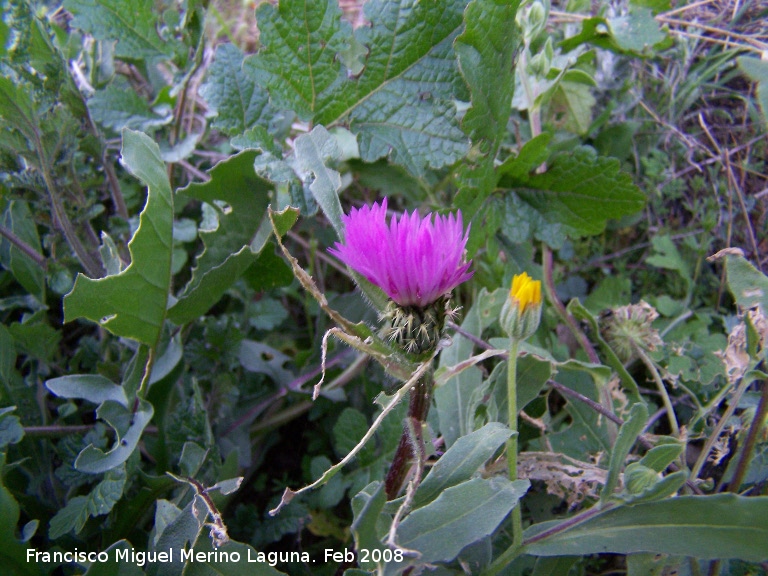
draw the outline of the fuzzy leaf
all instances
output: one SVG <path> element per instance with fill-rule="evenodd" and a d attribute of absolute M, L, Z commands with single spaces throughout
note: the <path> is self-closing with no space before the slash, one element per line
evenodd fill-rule
<path fill-rule="evenodd" d="M 264 3 L 257 12 L 264 49 L 246 60 L 244 66 L 267 89 L 278 106 L 294 110 L 301 116 L 324 126 L 350 121 L 352 132 L 358 136 L 361 158 L 370 162 L 387 155 L 416 175 L 423 175 L 428 167 L 437 168 L 454 162 L 467 151 L 467 139 L 457 125 L 453 100 L 459 82 L 452 44 L 462 25 L 463 1 L 428 2 L 372 0 L 363 8 L 372 27 L 361 27 L 352 34 L 351 27 L 341 20 L 341 12 L 335 0 L 282 0 L 276 8 Z M 368 56 L 359 77 L 349 78 L 339 54 L 346 54 L 355 43 L 368 47 Z M 306 30 L 306 34 L 296 34 L 294 30 Z"/>
<path fill-rule="evenodd" d="M 216 50 L 214 62 L 209 68 L 206 82 L 200 87 L 200 94 L 217 114 L 212 126 L 230 135 L 240 134 L 257 125 L 267 124 L 269 119 L 276 113 L 269 103 L 269 94 L 255 82 L 253 76 L 243 72 L 242 67 L 244 55 L 234 44 L 221 44 Z"/>
<path fill-rule="evenodd" d="M 646 198 L 633 183 L 629 174 L 621 172 L 619 162 L 613 158 L 598 157 L 591 148 L 581 147 L 571 152 L 557 154 L 551 159 L 546 173 L 515 178 L 507 176 L 502 177 L 501 186 L 508 188 L 515 188 L 518 196 L 551 222 L 561 224 L 581 235 L 594 235 L 603 231 L 608 220 L 635 213 L 642 208 Z"/>
<path fill-rule="evenodd" d="M 3 237 L 0 237 L 0 264 L 11 272 L 21 286 L 41 303 L 45 302 L 46 285 L 44 271 L 27 255 Z M 36 252 L 42 255 L 42 250 L 39 237 L 31 211 L 25 202 L 12 200 L 5 207 L 0 216 L 0 225 L 14 234 Z"/>
<path fill-rule="evenodd" d="M 88 107 L 94 120 L 103 126 L 119 132 L 124 128 L 148 132 L 155 128 L 169 124 L 174 118 L 169 108 L 162 114 L 155 113 L 149 105 L 127 82 L 114 81 L 102 90 L 98 90 L 88 101 Z"/>
<path fill-rule="evenodd" d="M 459 176 L 461 188 L 456 198 L 456 206 L 462 209 L 466 218 L 471 218 L 496 184 L 494 172 L 494 162 L 501 140 L 506 132 L 514 88 L 514 60 L 520 38 L 515 20 L 519 2 L 512 2 L 503 5 L 491 0 L 473 0 L 464 12 L 465 29 L 454 44 L 460 71 L 470 90 L 472 107 L 466 112 L 461 126 L 482 152 L 476 162 L 463 164 Z"/>
<path fill-rule="evenodd" d="M 72 291 L 64 299 L 64 317 L 66 322 L 82 317 L 98 323 L 116 335 L 133 339 L 151 346 L 156 345 L 166 314 L 166 307 L 171 278 L 172 231 L 173 221 L 173 200 L 166 170 L 156 143 L 143 133 L 123 130 L 122 164 L 148 187 L 147 203 L 140 216 L 140 224 L 128 246 L 132 263 L 119 274 L 99 279 L 90 279 L 79 273 Z"/>
<path fill-rule="evenodd" d="M 123 58 L 134 59 L 150 59 L 167 57 L 173 55 L 173 45 L 160 37 L 157 30 L 159 24 L 157 16 L 153 11 L 154 4 L 153 0 L 65 0 L 64 8 L 73 14 L 72 26 L 90 34 L 98 40 L 116 40 L 115 56 Z"/>

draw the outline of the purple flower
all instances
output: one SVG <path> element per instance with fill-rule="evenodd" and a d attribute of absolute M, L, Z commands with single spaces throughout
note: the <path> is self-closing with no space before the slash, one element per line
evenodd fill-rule
<path fill-rule="evenodd" d="M 354 270 L 379 287 L 395 302 L 402 307 L 411 306 L 425 308 L 472 276 L 472 272 L 467 272 L 472 262 L 466 262 L 464 256 L 468 233 L 463 230 L 461 212 L 447 216 L 429 215 L 422 219 L 416 211 L 392 218 L 388 226 L 386 220 L 387 201 L 386 197 L 382 202 L 352 210 L 349 215 L 342 216 L 346 230 L 346 238 L 344 243 L 337 242 L 329 251 Z"/>

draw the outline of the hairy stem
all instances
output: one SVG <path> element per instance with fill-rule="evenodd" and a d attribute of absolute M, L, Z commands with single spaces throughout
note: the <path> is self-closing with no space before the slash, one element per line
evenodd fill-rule
<path fill-rule="evenodd" d="M 10 230 L 0 226 L 0 236 L 3 236 L 34 262 L 38 266 L 43 270 L 46 270 L 46 258 L 40 254 L 31 246 L 25 242 Z"/>
<path fill-rule="evenodd" d="M 408 474 L 414 455 L 409 432 L 406 424 L 393 460 L 385 480 L 385 489 L 388 501 L 395 499 L 399 493 Z M 426 420 L 431 402 L 434 383 L 433 370 L 431 366 L 419 379 L 415 386 L 410 390 L 407 418 L 418 422 L 422 425 Z"/>

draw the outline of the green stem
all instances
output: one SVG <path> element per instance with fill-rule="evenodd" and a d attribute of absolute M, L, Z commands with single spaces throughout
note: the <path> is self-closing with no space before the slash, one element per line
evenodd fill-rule
<path fill-rule="evenodd" d="M 663 381 L 659 373 L 650 357 L 645 352 L 641 347 L 635 345 L 635 350 L 650 372 L 656 384 L 663 401 L 667 414 L 672 433 L 677 438 L 681 437 L 679 427 L 672 403 Z"/>
<path fill-rule="evenodd" d="M 518 480 L 518 417 L 517 394 L 517 381 L 516 377 L 519 342 L 517 338 L 511 337 L 507 371 L 508 421 L 510 429 L 513 433 L 507 441 L 506 448 L 510 481 Z M 511 548 L 516 551 L 522 544 L 522 518 L 520 504 L 519 502 L 512 511 L 513 533 L 513 540 Z"/>
<path fill-rule="evenodd" d="M 762 392 L 757 409 L 749 428 L 742 452 L 732 479 L 728 485 L 728 491 L 737 494 L 752 461 L 752 456 L 754 449 L 768 413 L 768 380 L 762 381 Z"/>

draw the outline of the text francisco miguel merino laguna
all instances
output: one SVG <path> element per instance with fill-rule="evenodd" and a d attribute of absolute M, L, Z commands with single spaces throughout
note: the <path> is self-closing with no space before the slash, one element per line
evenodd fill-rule
<path fill-rule="evenodd" d="M 266 563 L 274 567 L 277 563 L 295 562 L 310 563 L 309 552 L 260 552 L 247 547 L 246 555 L 236 551 L 213 550 L 209 551 L 200 551 L 170 548 L 162 551 L 138 551 L 132 548 L 116 548 L 110 551 L 92 552 L 80 551 L 76 548 L 72 551 L 61 551 L 47 552 L 29 548 L 26 557 L 27 562 L 36 562 L 61 564 L 66 563 L 84 563 L 131 562 L 141 567 L 149 563 L 199 562 L 216 563 L 238 563 L 242 561 L 257 563 Z"/>

